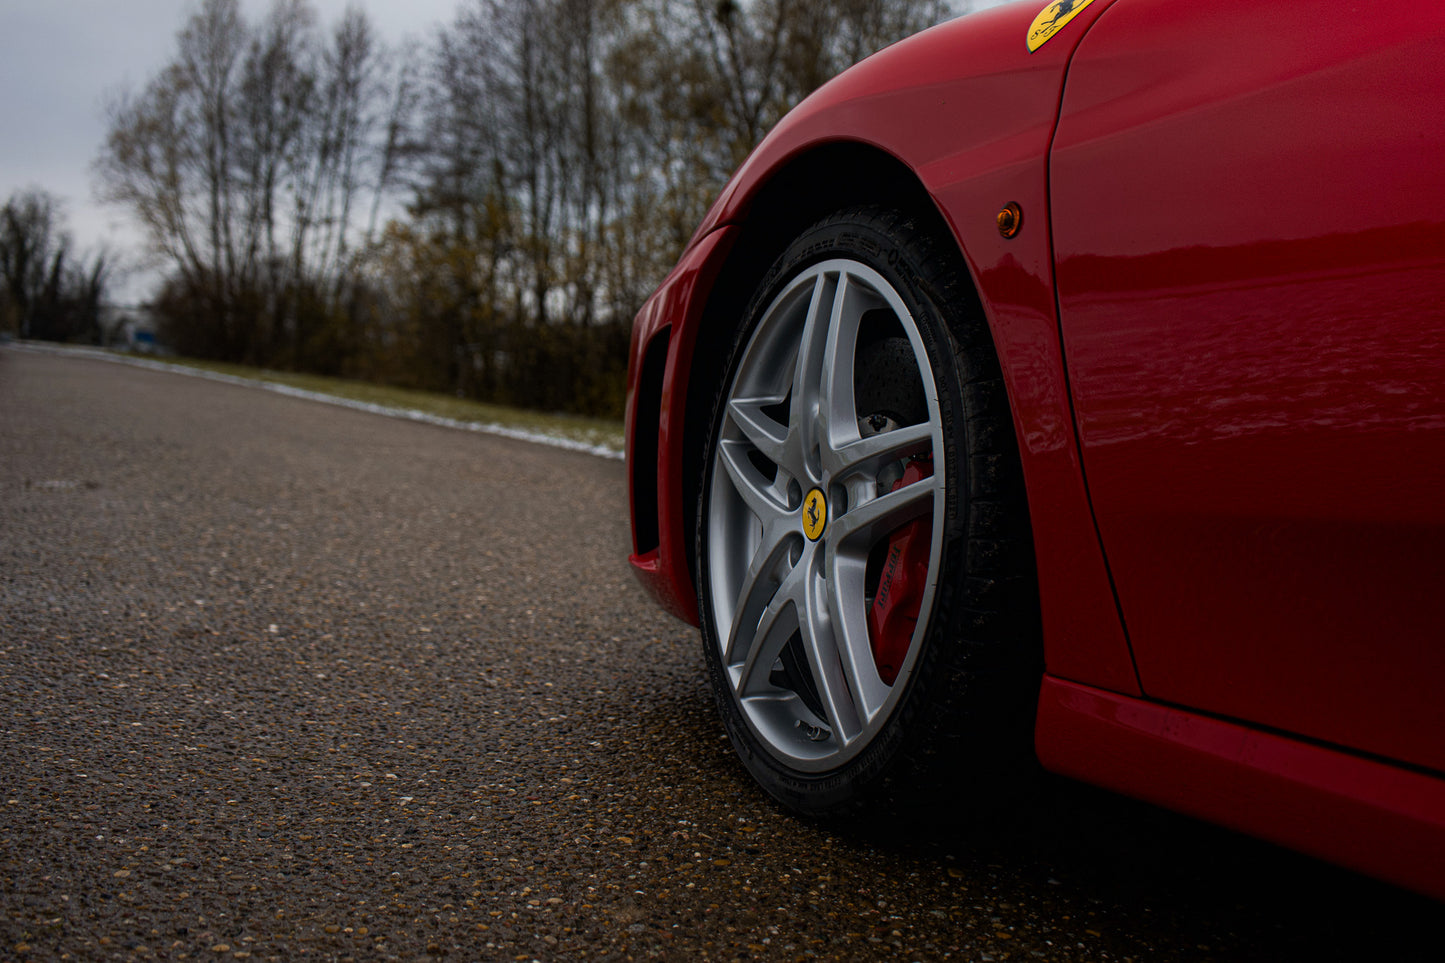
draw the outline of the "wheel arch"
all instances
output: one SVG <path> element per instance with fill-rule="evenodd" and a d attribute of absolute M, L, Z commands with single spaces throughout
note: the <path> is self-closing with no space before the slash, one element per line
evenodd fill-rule
<path fill-rule="evenodd" d="M 771 266 L 798 234 L 830 213 L 853 205 L 889 206 L 929 222 L 929 229 L 939 236 L 952 239 L 955 252 L 958 244 L 942 213 L 913 169 L 886 151 L 862 141 L 838 140 L 819 144 L 790 157 L 756 187 L 746 205 L 739 232 L 706 299 L 691 356 L 684 423 L 680 503 L 684 511 L 682 528 L 689 572 L 696 579 L 696 514 L 701 485 L 701 466 L 714 399 L 726 372 L 716 365 L 692 366 L 691 357 L 725 357 L 752 294 Z M 977 287 L 970 282 L 970 291 L 979 310 Z M 967 272 L 966 264 L 960 259 L 959 268 Z"/>

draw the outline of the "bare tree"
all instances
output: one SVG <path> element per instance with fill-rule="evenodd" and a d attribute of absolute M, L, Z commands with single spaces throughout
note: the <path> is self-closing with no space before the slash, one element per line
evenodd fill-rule
<path fill-rule="evenodd" d="M 29 337 L 34 320 L 34 309 L 43 296 L 49 264 L 56 255 L 57 245 L 63 250 L 63 242 L 58 241 L 58 206 L 51 196 L 40 190 L 21 191 L 9 198 L 0 214 L 0 279 L 5 284 L 0 294 L 0 329 L 16 332 L 21 337 Z"/>
<path fill-rule="evenodd" d="M 273 298 L 295 281 L 300 266 L 285 255 L 278 235 L 286 207 L 285 196 L 300 160 L 302 137 L 314 106 L 316 79 L 310 61 L 315 17 L 303 0 L 278 0 L 253 32 L 242 68 L 239 93 L 237 158 L 247 240 L 246 262 L 256 263 Z"/>
<path fill-rule="evenodd" d="M 87 260 L 74 258 L 60 203 L 44 190 L 32 189 L 14 193 L 0 210 L 0 331 L 13 332 L 26 339 L 98 342 L 100 335 L 100 305 L 111 273 L 110 259 L 103 250 Z"/>
<path fill-rule="evenodd" d="M 178 34 L 175 59 L 138 94 L 119 97 L 111 107 L 108 139 L 97 164 L 105 198 L 128 206 L 147 228 L 152 244 L 175 272 L 164 299 L 192 350 L 231 359 L 297 366 L 330 366 L 347 347 L 354 256 L 368 244 L 385 195 L 395 185 L 396 155 L 412 99 L 408 69 L 391 62 L 361 8 L 349 7 L 328 35 L 319 34 L 309 0 L 276 0 L 259 23 L 244 20 L 237 0 L 205 0 Z"/>

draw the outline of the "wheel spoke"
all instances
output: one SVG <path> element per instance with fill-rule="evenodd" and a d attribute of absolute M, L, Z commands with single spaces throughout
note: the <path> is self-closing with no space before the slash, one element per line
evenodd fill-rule
<path fill-rule="evenodd" d="M 799 447 L 805 466 L 811 469 L 810 474 L 816 475 L 820 469 L 813 461 L 812 454 L 821 443 L 817 414 L 820 402 L 819 393 L 822 379 L 839 279 L 836 275 L 820 273 L 816 279 L 799 340 L 793 380 L 790 428 L 799 435 Z"/>
<path fill-rule="evenodd" d="M 781 525 L 764 527 L 764 540 L 754 555 L 743 579 L 733 611 L 729 636 L 723 651 L 725 661 L 730 664 L 738 663 L 754 643 L 759 628 L 760 620 L 787 581 L 787 568 L 792 544 L 790 539 L 780 532 Z"/>
<path fill-rule="evenodd" d="M 866 731 L 872 727 L 891 693 L 891 687 L 880 677 L 869 635 L 864 604 L 866 568 L 866 558 L 827 553 L 828 577 L 835 588 L 830 597 L 839 661 L 849 689 L 855 700 L 855 709 L 861 727 Z"/>
<path fill-rule="evenodd" d="M 766 413 L 765 409 L 781 402 L 782 398 L 742 398 L 729 401 L 727 411 L 733 423 L 761 455 L 776 465 L 783 465 L 786 459 L 786 453 L 789 437 L 789 428 Z"/>
<path fill-rule="evenodd" d="M 799 571 L 796 567 L 779 587 L 757 621 L 745 656 L 738 667 L 734 685 L 740 696 L 752 696 L 764 693 L 775 693 L 779 690 L 771 681 L 772 670 L 784 647 L 799 627 L 798 602 L 795 591 L 799 580 Z"/>
<path fill-rule="evenodd" d="M 767 479 L 753 464 L 747 456 L 751 446 L 747 441 L 724 441 L 718 444 L 719 457 L 734 488 L 748 508 L 765 526 L 774 519 L 787 513 L 789 507 L 778 490 L 777 479 Z"/>
<path fill-rule="evenodd" d="M 827 450 L 825 457 L 825 469 L 838 479 L 859 473 L 876 476 L 884 464 L 929 452 L 932 445 L 932 426 L 925 422 L 867 436 Z"/>
<path fill-rule="evenodd" d="M 840 272 L 834 295 L 818 388 L 819 441 L 825 451 L 831 451 L 849 437 L 857 438 L 857 419 L 854 392 L 856 345 L 860 323 L 865 312 L 878 304 L 877 298 L 849 274 Z"/>
<path fill-rule="evenodd" d="M 904 524 L 928 513 L 933 506 L 936 491 L 940 489 L 941 479 L 938 475 L 931 475 L 850 509 L 847 513 L 833 522 L 829 531 L 829 543 L 838 553 L 863 554 L 880 538 Z"/>
<path fill-rule="evenodd" d="M 839 747 L 846 746 L 864 733 L 866 718 L 850 665 L 855 659 L 847 652 L 848 640 L 844 624 L 835 618 L 835 608 L 824 589 L 824 581 L 815 576 L 809 579 L 809 589 L 803 602 L 803 615 L 799 620 L 803 647 L 827 724 Z M 821 564 L 820 552 L 815 558 Z"/>
<path fill-rule="evenodd" d="M 800 620 L 800 630 L 805 654 L 824 712 L 826 722 L 841 747 L 857 738 L 862 728 L 854 693 L 851 689 L 838 643 L 837 630 L 828 601 L 810 584 L 804 600 L 804 613 Z"/>

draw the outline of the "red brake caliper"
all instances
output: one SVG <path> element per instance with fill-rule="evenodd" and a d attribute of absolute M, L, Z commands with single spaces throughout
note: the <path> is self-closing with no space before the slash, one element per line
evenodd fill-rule
<path fill-rule="evenodd" d="M 930 514 L 900 526 L 889 536 L 879 584 L 868 612 L 869 637 L 875 662 L 881 678 L 889 685 L 893 684 L 908 650 L 920 612 L 921 601 L 928 572 L 932 523 Z M 932 475 L 931 457 L 909 461 L 902 478 L 892 487 L 894 491 Z"/>

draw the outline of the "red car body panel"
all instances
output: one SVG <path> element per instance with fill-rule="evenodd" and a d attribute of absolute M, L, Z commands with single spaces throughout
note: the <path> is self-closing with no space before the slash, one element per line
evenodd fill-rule
<path fill-rule="evenodd" d="M 1169 0 L 1129 0 L 1084 38 L 1072 62 L 1052 162 L 1054 234 L 1064 341 L 1092 500 L 1147 697 L 1445 772 L 1445 497 L 1445 112 L 1433 64 L 1445 63 L 1445 11 L 1381 4 L 1353 28 L 1306 17 L 1288 0 L 1225 4 L 1184 31 Z"/>
<path fill-rule="evenodd" d="M 1445 781 L 1432 775 L 1148 701 L 1046 678 L 1041 692 L 1036 744 L 1040 761 L 1048 769 L 1259 836 L 1445 899 Z"/>
<path fill-rule="evenodd" d="M 635 471 L 656 471 L 656 506 L 660 538 L 658 547 L 630 556 L 635 573 L 663 608 L 692 624 L 697 625 L 697 600 L 689 569 L 682 521 L 687 511 L 681 486 L 683 450 L 681 436 L 688 417 L 687 389 L 697 331 L 706 296 L 733 241 L 736 229 L 723 227 L 694 241 L 658 291 L 650 298 L 635 321 L 631 337 L 629 388 L 625 412 L 627 464 Z M 638 380 L 642 361 L 651 344 L 666 345 L 665 374 L 661 381 L 656 432 L 655 465 L 638 464 L 639 434 L 655 430 L 651 424 L 638 424 Z M 632 518 L 638 518 L 637 485 L 630 488 Z"/>
<path fill-rule="evenodd" d="M 810 151 L 843 141 L 876 147 L 911 169 L 953 232 L 979 292 L 1002 364 L 1020 448 L 1038 565 L 1046 669 L 1035 740 L 1048 768 L 1277 840 L 1445 898 L 1445 701 L 1428 698 L 1445 669 L 1439 624 L 1445 491 L 1445 325 L 1441 321 L 1445 188 L 1429 178 L 1438 166 L 1445 112 L 1426 97 L 1429 64 L 1442 62 L 1440 13 L 1380 5 L 1367 23 L 1310 25 L 1295 5 L 1096 0 L 1032 55 L 1023 39 L 1043 0 L 974 14 L 889 49 L 838 77 L 789 114 L 734 177 L 634 328 L 627 418 L 636 537 L 639 506 L 656 506 L 655 539 L 639 537 L 631 563 L 644 584 L 667 609 L 695 624 L 696 597 L 686 553 L 693 509 L 683 487 L 682 433 L 712 416 L 688 407 L 688 372 L 723 359 L 693 357 L 708 301 L 760 190 Z M 1383 150 L 1314 134 L 1335 104 L 1382 139 Z M 1004 239 L 994 216 L 1009 201 L 1023 209 L 1023 231 Z M 655 471 L 655 495 L 638 502 L 638 477 Z M 1391 184 L 1390 203 L 1372 204 L 1369 188 Z M 1349 601 L 1334 615 L 1319 599 Z"/>

